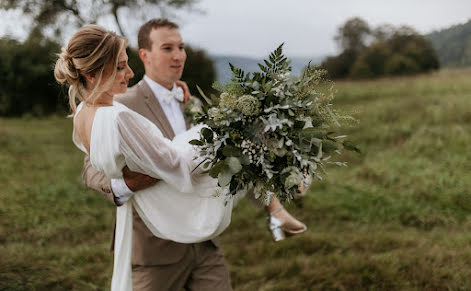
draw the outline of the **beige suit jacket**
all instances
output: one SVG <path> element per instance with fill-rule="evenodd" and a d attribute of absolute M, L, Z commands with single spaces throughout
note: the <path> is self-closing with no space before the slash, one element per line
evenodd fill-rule
<path fill-rule="evenodd" d="M 136 211 L 133 211 L 133 237 L 132 260 L 132 265 L 159 265 L 176 263 L 184 256 L 191 244 L 184 244 L 158 238 L 151 233 L 138 215 Z M 148 85 L 145 81 L 141 80 L 139 83 L 132 87 L 124 94 L 116 97 L 115 100 L 125 105 L 129 108 L 145 117 L 158 126 L 165 137 L 172 139 L 175 135 L 171 126 L 164 112 L 157 99 Z M 96 171 L 90 164 L 86 156 L 82 177 L 85 185 L 98 191 L 115 203 L 111 189 L 110 180 L 102 173 Z M 212 240 L 213 244 L 217 246 L 216 240 Z M 187 121 L 187 127 L 190 125 Z"/>

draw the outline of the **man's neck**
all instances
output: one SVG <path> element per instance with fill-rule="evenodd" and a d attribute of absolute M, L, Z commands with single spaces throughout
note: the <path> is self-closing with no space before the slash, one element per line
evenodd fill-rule
<path fill-rule="evenodd" d="M 148 76 L 149 75 L 144 75 L 144 79 L 149 82 L 155 84 L 153 85 L 157 85 L 170 91 L 172 91 L 172 90 L 175 85 L 175 83 L 174 83 L 170 85 L 165 85 L 160 82 L 156 81 Z"/>
<path fill-rule="evenodd" d="M 174 82 L 172 83 L 167 83 L 163 82 L 160 80 L 156 80 L 156 78 L 152 78 L 151 76 L 147 75 L 145 75 L 149 80 L 154 82 L 159 85 L 165 88 L 170 91 L 173 89 L 175 83 Z"/>

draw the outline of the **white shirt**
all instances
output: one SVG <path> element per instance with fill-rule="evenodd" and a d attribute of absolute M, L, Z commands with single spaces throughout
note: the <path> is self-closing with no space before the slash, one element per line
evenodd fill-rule
<path fill-rule="evenodd" d="M 187 130 L 183 114 L 180 107 L 180 103 L 174 98 L 172 98 L 170 103 L 166 102 L 162 96 L 163 94 L 167 94 L 171 91 L 154 81 L 149 78 L 148 76 L 144 75 L 144 79 L 147 83 L 156 97 L 164 112 L 173 130 L 175 135 L 177 135 Z M 172 91 L 176 91 L 177 87 L 174 83 Z"/>
<path fill-rule="evenodd" d="M 183 114 L 181 110 L 179 102 L 174 98 L 172 98 L 170 103 L 165 101 L 162 95 L 170 92 L 171 91 L 151 79 L 145 74 L 143 78 L 149 86 L 153 93 L 156 97 L 164 112 L 173 130 L 175 135 L 186 131 L 186 125 Z M 111 179 L 111 185 L 112 191 L 116 199 L 117 204 L 121 205 L 127 201 L 134 194 L 127 186 L 124 179 Z M 174 84 L 172 91 L 176 90 L 177 88 L 176 84 Z"/>

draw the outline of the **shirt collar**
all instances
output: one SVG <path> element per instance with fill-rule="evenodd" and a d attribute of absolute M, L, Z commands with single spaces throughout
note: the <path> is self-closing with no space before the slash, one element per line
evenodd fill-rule
<path fill-rule="evenodd" d="M 162 97 L 158 97 L 163 95 L 163 93 L 167 93 L 172 91 L 176 89 L 176 85 L 174 82 L 172 90 L 169 90 L 153 80 L 146 75 L 144 75 L 143 79 L 145 80 L 151 89 L 154 94 L 161 104 L 162 104 Z"/>

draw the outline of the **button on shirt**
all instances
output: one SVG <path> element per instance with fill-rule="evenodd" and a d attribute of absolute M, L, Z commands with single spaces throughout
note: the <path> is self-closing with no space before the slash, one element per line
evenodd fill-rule
<path fill-rule="evenodd" d="M 148 76 L 144 75 L 144 81 L 147 83 L 157 99 L 169 122 L 176 136 L 177 134 L 187 131 L 186 126 L 183 114 L 181 110 L 179 101 L 175 98 L 171 98 L 169 103 L 168 98 L 164 98 L 165 94 L 171 94 L 177 90 L 177 86 L 174 84 L 172 91 L 171 91 L 152 80 Z M 111 179 L 111 186 L 118 205 L 121 205 L 127 201 L 134 193 L 128 188 L 123 179 Z"/>

